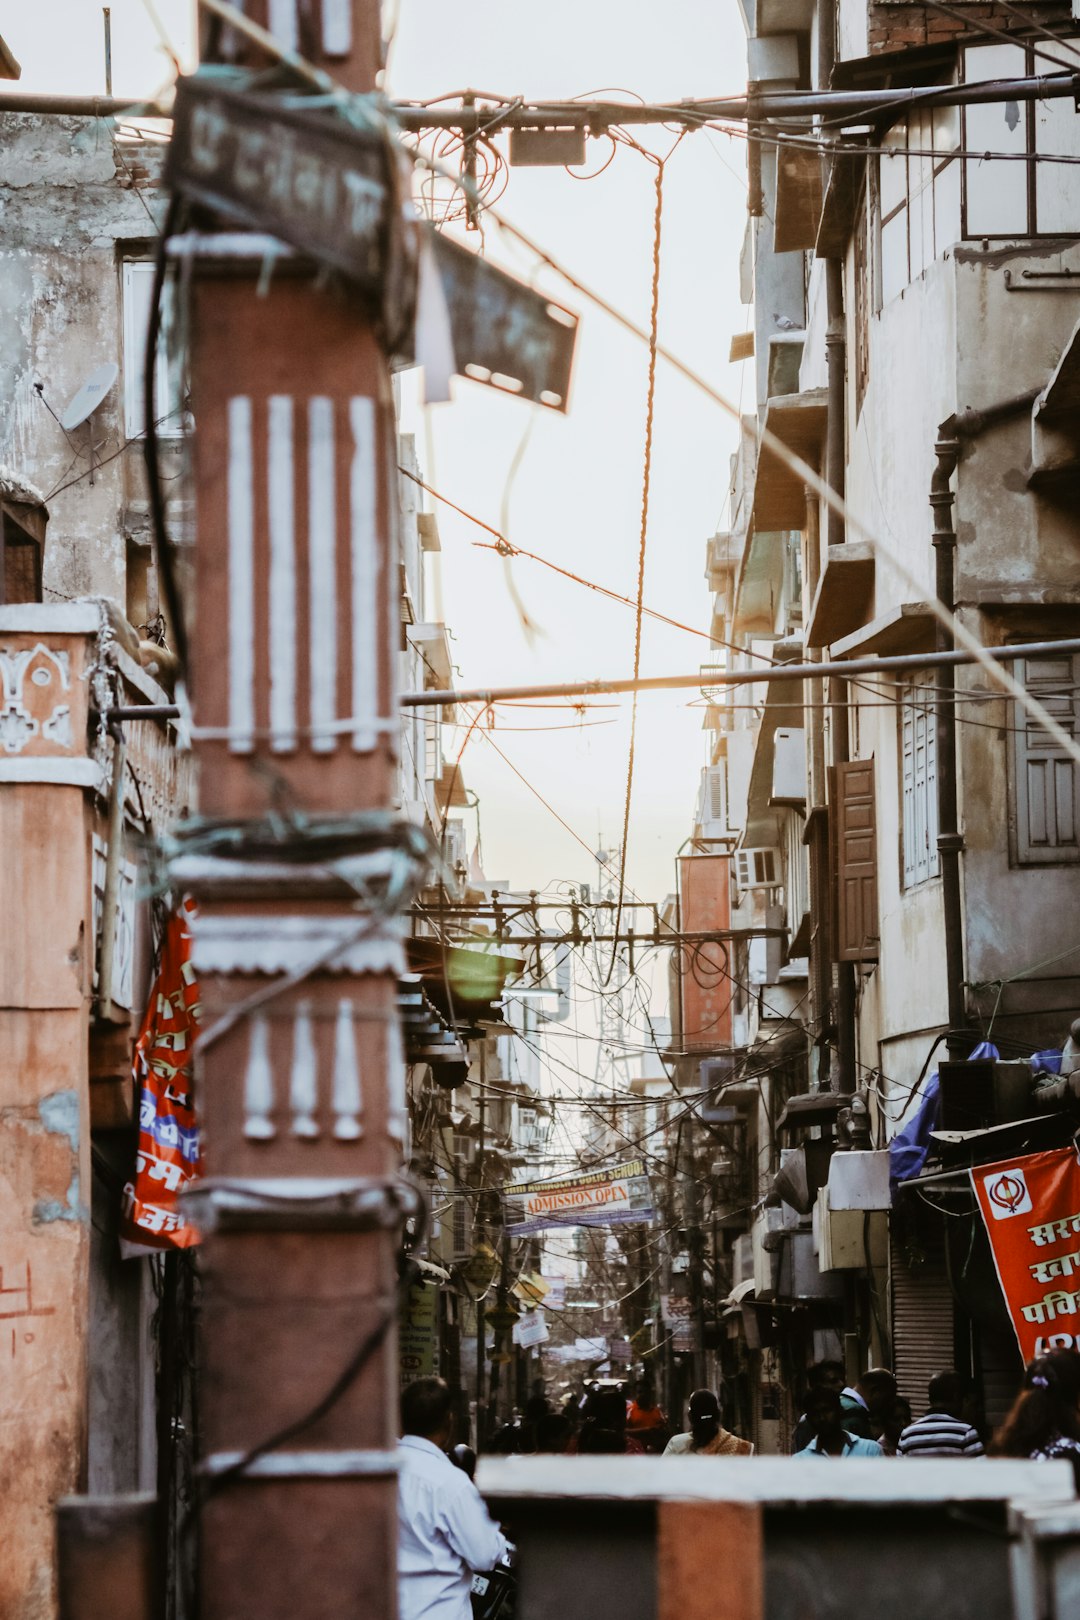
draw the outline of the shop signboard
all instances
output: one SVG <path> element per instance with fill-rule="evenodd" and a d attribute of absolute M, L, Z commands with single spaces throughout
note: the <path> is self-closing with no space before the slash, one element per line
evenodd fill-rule
<path fill-rule="evenodd" d="M 417 1281 L 410 1286 L 401 1311 L 398 1336 L 400 1381 L 403 1388 L 417 1378 L 434 1376 L 437 1363 L 438 1289 L 425 1281 Z"/>
<path fill-rule="evenodd" d="M 581 1225 L 606 1226 L 650 1222 L 654 1215 L 653 1197 L 643 1161 L 634 1158 L 609 1169 L 559 1178 L 506 1185 L 503 1192 L 505 1228 L 513 1236 L 526 1236 L 549 1228 Z"/>
<path fill-rule="evenodd" d="M 1000 1284 L 1024 1362 L 1055 1348 L 1080 1348 L 1080 1159 L 1074 1146 L 1067 1147 L 972 1169 L 971 1180 L 988 1236 Z"/>

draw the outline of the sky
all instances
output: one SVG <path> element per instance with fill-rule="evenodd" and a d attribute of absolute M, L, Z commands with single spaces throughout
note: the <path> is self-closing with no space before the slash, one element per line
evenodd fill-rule
<path fill-rule="evenodd" d="M 404 386 L 403 427 L 414 432 L 425 478 L 441 492 L 495 528 L 506 527 L 511 542 L 628 596 L 635 592 L 641 508 L 647 364 L 646 348 L 489 226 L 483 246 L 491 256 L 581 316 L 570 408 L 565 416 L 459 379 L 451 403 L 420 409 L 410 382 Z M 531 8 L 503 0 L 399 0 L 386 88 L 401 99 L 429 99 L 466 89 L 562 100 L 603 89 L 614 98 L 666 101 L 737 92 L 745 82 L 745 40 L 736 0 L 553 0 Z M 571 709 L 500 710 L 491 739 L 531 786 L 526 786 L 478 730 L 470 738 L 461 769 L 477 795 L 485 872 L 523 890 L 597 877 L 590 851 L 619 845 L 630 725 L 629 698 L 579 716 Z M 627 676 L 632 672 L 634 613 L 523 558 L 512 563 L 514 588 L 535 628 L 525 628 L 497 555 L 474 544 L 491 537 L 436 502 L 442 545 L 442 607 L 462 683 L 489 686 Z M 737 140 L 697 131 L 684 139 L 665 169 L 659 324 L 662 341 L 736 401 L 753 380 L 727 361 L 730 337 L 748 324 L 738 297 L 738 260 L 746 219 L 743 151 Z M 713 404 L 661 363 L 657 375 L 645 585 L 646 605 L 705 631 L 712 607 L 703 573 L 706 540 L 722 524 L 734 427 Z M 653 265 L 654 166 L 636 151 L 620 149 L 603 174 L 586 182 L 561 169 L 513 169 L 498 209 L 641 326 L 647 324 Z M 674 855 L 690 830 L 705 741 L 692 691 L 641 697 L 626 881 L 639 896 L 658 901 L 673 887 Z M 35 0 L 4 17 L 3 36 L 24 67 L 20 90 L 95 94 L 105 89 L 101 9 L 89 0 Z M 113 93 L 152 96 L 173 76 L 146 0 L 112 0 Z M 707 640 L 645 619 L 641 665 L 644 675 L 693 671 L 710 656 Z M 192 32 L 189 0 L 156 0 L 155 16 L 179 58 L 190 62 Z M 663 128 L 637 134 L 660 153 L 669 151 L 676 133 Z M 585 174 L 603 166 L 611 147 L 590 141 Z"/>

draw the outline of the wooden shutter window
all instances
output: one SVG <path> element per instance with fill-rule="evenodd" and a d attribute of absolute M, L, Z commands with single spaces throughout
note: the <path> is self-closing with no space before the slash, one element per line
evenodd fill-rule
<path fill-rule="evenodd" d="M 1014 860 L 1020 865 L 1080 863 L 1080 773 L 1076 765 L 1036 723 L 1014 704 L 1011 736 L 1012 778 L 1010 785 Z M 1079 734 L 1077 681 L 1080 676 L 1080 658 L 1066 654 L 1017 661 L 1016 676 L 1071 736 Z"/>
<path fill-rule="evenodd" d="M 836 766 L 833 781 L 835 790 L 836 930 L 837 961 L 877 960 L 879 952 L 878 926 L 874 763 L 872 759 L 847 762 Z"/>

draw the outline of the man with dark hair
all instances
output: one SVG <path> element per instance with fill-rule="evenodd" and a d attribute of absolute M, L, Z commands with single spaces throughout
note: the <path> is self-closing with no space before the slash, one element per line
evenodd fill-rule
<path fill-rule="evenodd" d="M 874 1440 L 854 1435 L 845 1429 L 845 1418 L 838 1393 L 833 1389 L 823 1387 L 812 1391 L 807 1404 L 807 1415 L 814 1437 L 806 1447 L 795 1453 L 795 1459 L 879 1457 L 883 1455 L 882 1447 Z"/>
<path fill-rule="evenodd" d="M 978 1433 L 963 1416 L 967 1391 L 965 1379 L 956 1371 L 951 1369 L 940 1373 L 930 1380 L 928 1388 L 929 1408 L 927 1414 L 904 1429 L 899 1438 L 898 1451 L 903 1457 L 983 1457 L 984 1448 Z"/>
<path fill-rule="evenodd" d="M 493 1570 L 506 1551 L 506 1543 L 468 1475 L 445 1455 L 453 1439 L 453 1398 L 448 1385 L 440 1378 L 421 1378 L 408 1386 L 401 1397 L 403 1439 L 399 1442 L 398 1541 L 399 1620 L 471 1620 L 471 1574 Z"/>
<path fill-rule="evenodd" d="M 870 1440 L 881 1433 L 890 1408 L 895 1400 L 897 1391 L 896 1379 L 892 1372 L 883 1368 L 871 1368 L 861 1375 L 854 1386 L 844 1387 L 840 1396 L 845 1431 Z"/>
<path fill-rule="evenodd" d="M 838 1393 L 845 1387 L 845 1376 L 843 1362 L 832 1359 L 824 1359 L 808 1367 L 807 1371 L 803 1413 L 798 1420 L 793 1433 L 791 1449 L 793 1453 L 803 1449 L 812 1438 L 812 1431 L 805 1410 L 805 1405 L 814 1390 L 821 1388 L 832 1388 Z"/>

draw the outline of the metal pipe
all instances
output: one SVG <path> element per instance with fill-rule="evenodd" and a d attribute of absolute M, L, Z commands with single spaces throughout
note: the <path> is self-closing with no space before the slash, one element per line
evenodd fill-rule
<path fill-rule="evenodd" d="M 963 648 L 942 652 L 897 655 L 801 664 L 779 664 L 751 670 L 710 672 L 706 678 L 698 672 L 678 675 L 522 686 L 411 692 L 402 693 L 399 700 L 401 708 L 448 707 L 462 702 L 487 704 L 544 697 L 586 697 L 644 691 L 692 689 L 708 686 L 736 686 L 785 681 L 811 681 L 833 676 L 846 679 L 970 664 L 978 661 L 972 651 Z M 993 661 L 1080 653 L 1080 638 L 1013 644 L 982 649 Z M 109 724 L 140 720 L 166 720 L 180 718 L 178 705 L 142 705 L 108 710 Z"/>
<path fill-rule="evenodd" d="M 1062 74 L 919 88 L 838 92 L 830 91 L 766 92 L 759 95 L 636 106 L 618 102 L 534 103 L 513 108 L 502 115 L 491 106 L 469 110 L 398 105 L 392 110 L 400 127 L 408 131 L 443 128 L 470 133 L 497 120 L 493 129 L 543 127 L 601 129 L 614 125 L 684 122 L 692 124 L 719 119 L 742 120 L 749 116 L 751 98 L 754 116 L 779 118 L 820 114 L 855 118 L 912 104 L 967 105 L 1002 101 L 1027 101 L 1073 96 L 1079 75 Z"/>
<path fill-rule="evenodd" d="M 107 1018 L 111 1008 L 113 987 L 113 966 L 116 938 L 119 888 L 123 850 L 124 818 L 124 785 L 126 762 L 126 741 L 121 727 L 109 725 L 113 748 L 108 840 L 103 887 L 97 998 L 100 1013 Z"/>
<path fill-rule="evenodd" d="M 841 500 L 844 496 L 846 476 L 846 337 L 843 290 L 843 267 L 840 260 L 828 259 L 826 263 L 826 309 L 827 405 L 825 461 L 825 480 Z M 845 526 L 842 514 L 830 505 L 826 519 L 827 542 L 830 547 L 845 542 Z"/>
<path fill-rule="evenodd" d="M 708 686 L 737 686 L 784 681 L 802 681 L 834 676 L 847 679 L 936 668 L 942 664 L 963 665 L 978 662 L 976 655 L 965 647 L 946 652 L 907 654 L 802 664 L 775 665 L 749 670 L 710 672 L 706 678 L 699 672 L 683 675 L 558 683 L 530 686 L 406 692 L 398 699 L 403 708 L 452 706 L 459 703 L 488 704 L 545 697 L 584 697 L 640 691 L 692 689 Z M 985 648 L 981 651 L 998 663 L 1020 658 L 1080 653 L 1080 639 L 1064 639 Z"/>
<path fill-rule="evenodd" d="M 111 24 L 111 7 L 103 7 L 104 42 L 105 62 L 105 85 L 106 97 L 112 98 L 112 47 Z"/>
<path fill-rule="evenodd" d="M 817 68 L 818 84 L 820 88 L 826 89 L 830 86 L 836 57 L 836 0 L 819 0 L 817 12 L 818 33 L 817 46 Z"/>
<path fill-rule="evenodd" d="M 826 260 L 827 374 L 826 479 L 842 500 L 846 481 L 846 328 L 843 289 L 843 264 L 837 259 Z M 856 996 L 854 963 L 837 960 L 835 967 L 836 998 L 835 1003 L 836 1048 L 839 1090 L 846 1094 L 854 1093 L 856 1078 Z M 834 676 L 830 682 L 830 696 L 834 705 L 829 714 L 832 762 L 834 767 L 850 759 L 848 718 L 840 676 Z M 826 516 L 828 548 L 845 543 L 846 529 L 842 512 L 831 505 Z"/>
<path fill-rule="evenodd" d="M 751 97 L 743 96 L 638 106 L 617 102 L 537 102 L 500 113 L 498 108 L 425 107 L 399 103 L 388 108 L 400 128 L 407 132 L 449 128 L 469 135 L 483 129 L 581 128 L 603 130 L 613 125 L 646 125 L 681 122 L 691 126 L 718 119 L 746 120 Z M 767 92 L 754 97 L 753 115 L 765 118 L 822 115 L 855 119 L 912 105 L 955 106 L 1011 101 L 1023 102 L 1074 97 L 1080 92 L 1080 75 L 1068 73 L 909 89 L 850 91 Z M 171 108 L 161 103 L 109 97 L 19 94 L 0 92 L 0 112 L 99 117 L 135 114 L 144 118 L 171 119 Z"/>
<path fill-rule="evenodd" d="M 808 847 L 808 866 L 811 925 L 809 948 L 810 961 L 811 1015 L 818 1066 L 817 1083 L 827 1080 L 829 1007 L 832 978 L 829 891 L 829 845 L 827 824 L 825 683 L 819 678 L 809 680 L 803 697 L 808 706 L 803 720 L 809 737 L 808 764 L 807 824 L 803 838 Z M 814 601 L 820 575 L 820 505 L 815 491 L 805 490 L 804 573 L 808 601 Z M 809 649 L 813 659 L 816 651 L 820 663 L 820 649 Z"/>
<path fill-rule="evenodd" d="M 154 720 L 170 720 L 179 718 L 180 712 L 179 705 L 167 704 L 160 705 L 146 704 L 147 705 L 117 706 L 107 711 L 107 722 L 111 726 L 131 721 Z"/>
<path fill-rule="evenodd" d="M 950 1057 L 958 1060 L 966 1055 L 969 1043 L 961 1033 L 966 1019 L 964 988 L 964 941 L 960 862 L 963 840 L 958 824 L 955 676 L 952 665 L 944 663 L 937 667 L 935 712 L 936 726 L 938 833 L 937 842 L 941 873 Z M 951 482 L 960 458 L 960 440 L 943 429 L 935 445 L 936 464 L 932 477 L 929 499 L 933 515 L 933 544 L 935 555 L 935 587 L 939 600 L 951 616 L 954 610 L 956 537 L 952 514 L 953 496 Z M 954 644 L 951 630 L 939 622 L 937 629 L 938 651 L 949 652 Z"/>
<path fill-rule="evenodd" d="M 171 107 L 158 102 L 103 96 L 40 94 L 32 95 L 3 92 L 0 96 L 0 113 L 94 117 L 107 117 L 131 114 L 139 117 L 172 120 Z"/>

